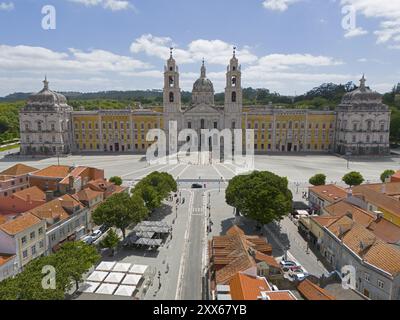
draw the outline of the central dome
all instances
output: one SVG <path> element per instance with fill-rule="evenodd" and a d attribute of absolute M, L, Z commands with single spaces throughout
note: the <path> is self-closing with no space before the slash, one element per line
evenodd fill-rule
<path fill-rule="evenodd" d="M 201 69 L 201 74 L 200 78 L 196 80 L 193 86 L 192 97 L 192 104 L 196 105 L 201 104 L 205 104 L 214 105 L 214 89 L 213 84 L 206 76 L 206 68 L 203 59 L 203 63 Z"/>

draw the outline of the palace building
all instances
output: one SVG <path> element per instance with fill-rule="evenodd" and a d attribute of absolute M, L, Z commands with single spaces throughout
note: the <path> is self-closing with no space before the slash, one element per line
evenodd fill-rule
<path fill-rule="evenodd" d="M 43 89 L 30 97 L 25 107 L 20 110 L 21 151 L 22 155 L 47 155 L 98 152 L 144 153 L 153 142 L 146 141 L 146 135 L 149 130 L 158 128 L 168 130 L 170 121 L 177 121 L 177 130 L 192 129 L 198 132 L 202 129 L 254 129 L 254 153 L 267 153 L 282 152 L 331 153 L 359 155 L 389 155 L 389 139 L 390 109 L 382 103 L 382 96 L 366 87 L 364 75 L 360 81 L 360 87 L 344 96 L 341 104 L 333 111 L 319 111 L 307 109 L 285 109 L 275 106 L 243 106 L 242 79 L 241 67 L 234 51 L 226 72 L 225 102 L 223 106 L 215 105 L 213 83 L 207 77 L 204 59 L 199 79 L 194 82 L 192 93 L 192 101 L 188 106 L 181 103 L 181 91 L 179 83 L 179 70 L 171 51 L 171 55 L 166 64 L 164 72 L 163 107 L 158 107 L 118 110 L 75 111 L 68 105 L 65 96 L 49 90 L 49 81 L 45 80 Z"/>

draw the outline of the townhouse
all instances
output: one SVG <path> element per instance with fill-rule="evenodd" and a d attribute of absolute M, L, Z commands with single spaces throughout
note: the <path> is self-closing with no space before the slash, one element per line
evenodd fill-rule
<path fill-rule="evenodd" d="M 38 169 L 22 164 L 17 164 L 1 172 L 0 173 L 0 199 L 7 197 L 18 191 L 23 190 L 29 187 L 29 174 L 38 170 Z"/>
<path fill-rule="evenodd" d="M 371 299 L 378 300 L 400 300 L 400 251 L 392 246 L 379 239 L 374 233 L 345 215 L 325 227 L 320 249 L 322 253 L 327 260 L 338 272 L 342 272 L 342 268 L 354 268 L 355 273 L 354 277 L 355 288 L 365 296 Z"/>
<path fill-rule="evenodd" d="M 309 188 L 309 206 L 314 213 L 321 213 L 323 208 L 330 204 L 347 197 L 347 190 L 339 186 L 330 184 L 330 185 L 314 186 Z"/>
<path fill-rule="evenodd" d="M 11 196 L 3 197 L 0 201 L 0 214 L 5 215 L 15 215 L 21 213 L 26 212 L 34 208 L 43 204 L 48 200 L 45 192 L 44 192 L 35 186 L 13 193 Z"/>
<path fill-rule="evenodd" d="M 12 219 L 0 224 L 0 251 L 3 254 L 15 255 L 15 268 L 19 273 L 25 265 L 34 259 L 45 254 L 46 248 L 46 226 L 45 222 L 29 212 L 17 216 Z"/>
<path fill-rule="evenodd" d="M 77 240 L 83 237 L 88 232 L 88 208 L 73 197 L 69 195 L 65 195 L 49 202 L 30 211 L 31 214 L 45 222 L 46 228 L 46 238 L 47 242 L 46 255 L 56 251 L 63 242 Z"/>

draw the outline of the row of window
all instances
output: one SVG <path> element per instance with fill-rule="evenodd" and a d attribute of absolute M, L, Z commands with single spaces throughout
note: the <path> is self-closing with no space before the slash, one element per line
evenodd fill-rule
<path fill-rule="evenodd" d="M 19 189 L 19 190 L 18 189 L 18 188 L 13 189 L 11 192 L 6 191 L 1 194 L 5 197 L 6 197 L 10 194 L 13 194 L 17 192 L 18 191 L 22 191 L 23 190 L 26 188 L 22 187 L 20 188 Z M 29 187 L 25 187 L 27 188 Z"/>
<path fill-rule="evenodd" d="M 118 152 L 133 151 L 132 146 L 131 144 L 123 145 L 116 144 L 112 145 L 103 144 L 103 148 L 101 150 L 100 144 L 89 144 L 83 143 L 81 146 L 79 143 L 75 145 L 77 149 L 97 151 L 107 151 Z M 144 144 L 143 143 L 141 144 L 134 144 L 134 150 L 144 150 L 152 145 L 148 143 Z"/>
<path fill-rule="evenodd" d="M 102 127 L 105 131 L 106 128 L 110 129 L 125 129 L 130 130 L 130 126 L 131 127 L 129 122 L 126 123 L 122 122 L 118 123 L 119 122 L 114 122 L 114 127 L 112 122 L 108 122 L 108 126 L 105 122 L 102 123 Z M 88 129 L 90 130 L 94 128 L 94 129 L 98 130 L 99 128 L 99 123 L 95 123 L 94 127 L 93 127 L 91 122 L 85 123 L 87 122 L 81 122 L 81 129 Z M 158 128 L 158 123 L 147 123 L 147 128 L 150 129 L 154 128 Z M 141 122 L 143 123 L 140 123 L 140 128 L 143 130 L 145 127 L 145 123 Z M 75 129 L 78 130 L 79 126 L 78 122 L 75 122 Z M 134 122 L 134 129 L 138 129 L 138 123 Z"/>
<path fill-rule="evenodd" d="M 299 129 L 299 128 L 303 129 L 305 128 L 305 124 L 304 122 L 298 123 L 300 122 L 294 122 L 294 123 L 291 121 L 287 122 L 276 122 L 275 124 L 275 128 L 278 129 L 282 128 L 283 129 Z M 321 129 L 319 128 L 325 129 L 330 128 L 328 129 L 333 129 L 334 124 L 332 123 L 326 124 L 328 123 L 309 123 L 308 126 L 309 129 L 315 128 L 316 129 Z M 254 124 L 251 123 L 253 122 L 248 122 L 247 125 L 247 129 L 259 129 L 259 128 L 263 129 L 267 128 L 267 123 L 261 123 L 260 127 L 258 122 L 254 122 Z M 268 124 L 268 129 L 272 129 L 273 127 L 273 123 L 271 122 L 269 123 Z"/>
<path fill-rule="evenodd" d="M 357 122 L 353 122 L 352 129 L 354 131 L 362 130 L 363 128 L 369 131 L 375 130 L 376 127 L 374 122 L 371 120 L 366 122 L 366 126 L 362 126 L 361 123 Z M 340 120 L 339 123 L 339 128 L 342 129 L 348 129 L 346 120 L 344 120 L 341 125 Z M 380 123 L 379 127 L 380 129 L 380 131 L 385 131 L 385 123 Z"/>
<path fill-rule="evenodd" d="M 54 123 L 50 123 L 50 126 L 48 130 L 46 127 L 47 126 L 44 126 L 42 121 L 38 121 L 37 123 L 36 121 L 36 127 L 35 129 L 39 132 L 46 130 L 56 131 L 56 124 Z M 32 126 L 30 122 L 25 122 L 24 125 L 24 127 L 26 131 L 30 131 L 32 128 Z M 68 122 L 67 120 L 67 125 L 64 124 L 64 122 L 61 122 L 61 130 L 64 131 L 66 126 L 67 128 L 68 126 Z"/>
<path fill-rule="evenodd" d="M 26 178 L 19 178 L 19 183 L 27 182 L 28 181 L 28 177 L 24 177 Z M 15 180 L 12 180 L 11 183 L 12 186 L 14 186 L 16 182 Z M 2 183 L 0 183 L 0 190 L 2 187 Z"/>
<path fill-rule="evenodd" d="M 35 256 L 37 253 L 36 245 L 34 245 L 30 248 L 32 256 Z M 28 249 L 24 249 L 22 253 L 23 259 L 26 259 L 28 256 Z M 39 249 L 43 249 L 44 247 L 44 240 L 41 240 L 39 243 Z"/>
<path fill-rule="evenodd" d="M 308 151 L 316 151 L 320 150 L 322 151 L 327 150 L 331 150 L 332 145 L 331 144 L 327 145 L 323 144 L 319 145 L 320 144 L 313 144 L 315 145 L 307 144 L 305 149 L 303 145 L 304 144 L 298 144 L 300 145 L 289 143 L 286 145 L 276 144 L 275 147 L 275 151 L 287 152 Z M 266 150 L 271 151 L 272 149 L 272 144 L 266 144 L 268 145 L 260 144 L 254 144 L 254 150 L 261 150 L 265 151 Z"/>
<path fill-rule="evenodd" d="M 384 283 L 385 285 L 384 281 L 378 279 L 377 282 L 378 287 L 381 289 L 385 288 L 384 287 Z M 366 272 L 365 271 L 364 276 L 365 281 L 370 282 L 371 282 L 370 278 L 370 274 Z"/>
<path fill-rule="evenodd" d="M 366 135 L 365 140 L 366 144 L 367 143 L 373 142 L 371 141 L 371 137 L 370 135 Z M 357 137 L 358 136 L 354 135 L 352 137 L 352 143 L 361 142 L 362 144 L 362 141 L 357 141 Z M 383 135 L 380 135 L 379 139 L 379 143 L 384 143 L 384 139 Z M 373 141 L 376 142 L 378 141 Z"/>
<path fill-rule="evenodd" d="M 126 136 L 123 134 L 120 135 L 116 134 L 115 135 L 109 134 L 108 136 L 105 134 L 103 134 L 103 140 L 113 140 L 114 138 L 118 140 L 125 140 L 125 136 L 126 138 L 126 140 L 130 140 L 131 139 L 131 135 L 126 135 Z M 84 140 L 87 138 L 92 141 L 94 136 L 91 134 L 90 133 L 87 137 L 85 133 L 82 133 L 81 136 L 82 140 Z M 100 139 L 100 135 L 96 133 L 95 137 L 98 141 Z M 143 134 L 140 135 L 141 139 L 141 140 L 145 140 L 145 135 Z M 75 137 L 76 140 L 79 140 L 80 136 L 79 134 L 76 134 Z M 136 140 L 138 140 L 139 135 L 135 133 L 134 138 Z"/>
<path fill-rule="evenodd" d="M 36 238 L 36 231 L 32 231 L 29 236 L 29 239 L 32 240 Z M 21 241 L 22 245 L 26 244 L 28 239 L 27 236 L 23 236 L 21 239 Z M 41 228 L 38 229 L 38 236 L 43 235 L 44 230 L 42 226 Z"/>

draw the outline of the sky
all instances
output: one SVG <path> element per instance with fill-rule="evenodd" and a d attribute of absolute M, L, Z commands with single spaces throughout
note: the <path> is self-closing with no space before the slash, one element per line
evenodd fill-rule
<path fill-rule="evenodd" d="M 237 46 L 237 56 L 242 66 L 243 87 L 264 88 L 286 95 L 299 95 L 323 83 L 332 82 L 337 83 L 358 82 L 364 72 L 371 88 L 382 93 L 388 91 L 400 81 L 400 0 L 173 0 L 0 0 L 0 97 L 15 92 L 36 92 L 42 88 L 42 82 L 46 74 L 52 90 L 90 92 L 110 90 L 162 89 L 164 64 L 169 55 L 169 48 L 174 46 L 174 56 L 180 69 L 181 89 L 190 91 L 194 81 L 199 77 L 201 62 L 204 57 L 207 68 L 207 76 L 213 81 L 216 92 L 224 91 L 226 67 L 232 55 L 233 47 Z"/>

